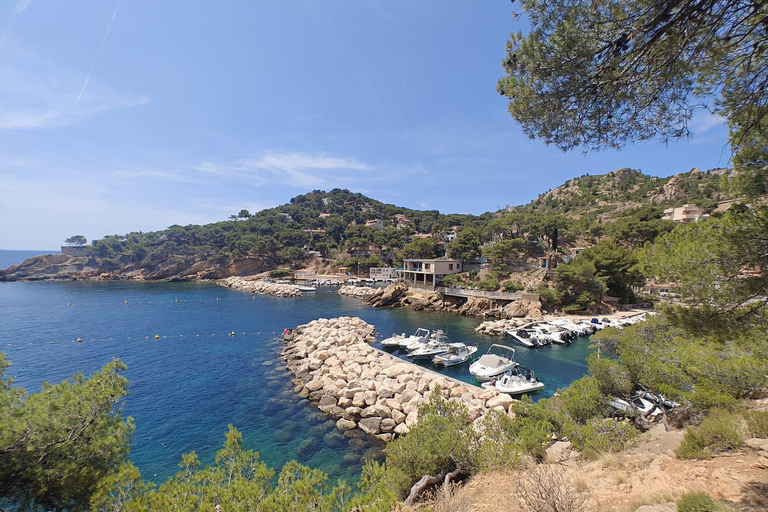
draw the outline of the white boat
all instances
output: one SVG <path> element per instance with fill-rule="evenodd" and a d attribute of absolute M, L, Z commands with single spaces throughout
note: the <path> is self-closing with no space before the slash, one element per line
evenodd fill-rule
<path fill-rule="evenodd" d="M 471 357 L 478 349 L 478 347 L 464 344 L 465 343 L 454 343 L 446 353 L 435 356 L 432 360 L 433 364 L 446 367 L 461 364 L 468 361 Z"/>
<path fill-rule="evenodd" d="M 298 285 L 298 289 L 303 292 L 310 292 L 318 290 L 315 288 L 317 287 L 306 285 Z"/>
<path fill-rule="evenodd" d="M 510 369 L 515 367 L 517 364 L 514 360 L 515 349 L 511 347 L 503 345 L 493 344 L 484 355 L 470 365 L 469 372 L 480 382 L 487 382 L 501 375 Z"/>
<path fill-rule="evenodd" d="M 526 329 L 520 329 L 516 330 L 507 331 L 507 335 L 512 341 L 528 348 L 535 348 L 539 346 L 538 342 L 536 342 L 532 336 L 530 331 Z"/>
<path fill-rule="evenodd" d="M 407 337 L 405 333 L 400 334 L 394 334 L 390 337 L 385 339 L 381 342 L 383 348 L 388 349 L 394 349 L 399 348 L 401 342 Z"/>
<path fill-rule="evenodd" d="M 640 396 L 635 395 L 628 401 L 614 397 L 608 402 L 609 407 L 620 413 L 630 416 L 635 416 L 639 415 L 644 417 L 655 411 L 656 405 L 652 402 Z"/>
<path fill-rule="evenodd" d="M 408 353 L 407 357 L 414 360 L 425 359 L 431 359 L 438 355 L 447 353 L 451 349 L 451 344 L 433 340 L 429 340 L 420 347 Z"/>
<path fill-rule="evenodd" d="M 499 378 L 491 382 L 484 383 L 482 387 L 494 387 L 500 392 L 512 395 L 516 395 L 538 391 L 544 387 L 544 383 L 539 380 L 529 368 L 518 365 L 514 368 L 507 371 Z"/>
<path fill-rule="evenodd" d="M 399 344 L 400 348 L 411 351 L 411 350 L 415 350 L 418 348 L 430 338 L 430 330 L 422 328 L 418 328 L 413 335 L 405 337 L 401 340 Z"/>

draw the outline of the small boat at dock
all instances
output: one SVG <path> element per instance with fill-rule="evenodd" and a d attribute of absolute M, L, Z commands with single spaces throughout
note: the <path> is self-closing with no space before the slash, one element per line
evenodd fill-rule
<path fill-rule="evenodd" d="M 494 387 L 500 392 L 512 395 L 516 395 L 538 391 L 544 387 L 544 383 L 539 380 L 531 369 L 518 365 L 516 367 L 509 370 L 496 380 L 482 384 L 483 388 Z"/>
<path fill-rule="evenodd" d="M 478 350 L 478 347 L 461 343 L 454 343 L 446 353 L 436 355 L 432 360 L 433 364 L 446 367 L 453 366 L 464 363 L 470 360 L 471 356 Z"/>
<path fill-rule="evenodd" d="M 480 382 L 487 382 L 492 380 L 513 368 L 518 364 L 514 361 L 515 349 L 505 345 L 494 344 L 489 347 L 488 352 L 471 364 L 468 371 Z"/>

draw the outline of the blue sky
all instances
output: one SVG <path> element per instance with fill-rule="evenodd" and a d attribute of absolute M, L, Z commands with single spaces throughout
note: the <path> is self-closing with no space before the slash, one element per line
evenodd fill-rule
<path fill-rule="evenodd" d="M 506 0 L 463 1 L 283 0 L 262 1 L 12 0 L 1 4 L 0 21 L 0 249 L 56 249 L 69 235 L 84 234 L 89 240 L 111 234 L 163 229 L 171 225 L 220 221 L 244 208 L 253 212 L 288 202 L 291 197 L 316 189 L 347 188 L 404 207 L 476 214 L 526 202 L 570 178 L 630 167 L 658 177 L 698 168 L 706 169 L 728 166 L 725 125 L 704 114 L 693 120 L 694 139 L 665 146 L 654 143 L 632 145 L 619 152 L 566 153 L 527 138 L 506 111 L 506 100 L 495 92 L 508 33 L 526 28 L 510 16 L 516 5 Z"/>

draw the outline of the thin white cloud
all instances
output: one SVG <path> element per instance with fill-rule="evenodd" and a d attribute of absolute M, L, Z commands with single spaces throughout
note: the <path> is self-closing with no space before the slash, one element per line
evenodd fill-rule
<path fill-rule="evenodd" d="M 32 1 L 33 0 L 19 0 L 16 4 L 13 9 L 13 13 L 15 14 L 19 14 L 21 13 L 28 8 Z"/>
<path fill-rule="evenodd" d="M 76 123 L 86 118 L 107 110 L 129 108 L 148 103 L 149 99 L 146 95 L 127 94 L 97 80 L 90 80 L 87 93 L 83 94 L 78 106 L 76 102 L 85 77 L 77 73 L 64 69 L 41 57 L 6 35 L 0 49 L 0 130 L 11 130 L 45 128 L 56 128 Z"/>
<path fill-rule="evenodd" d="M 716 127 L 725 126 L 727 122 L 726 118 L 711 113 L 708 111 L 703 110 L 696 113 L 689 123 L 689 128 L 694 135 L 699 136 L 704 134 Z"/>
<path fill-rule="evenodd" d="M 200 163 L 195 169 L 205 173 L 236 179 L 248 179 L 255 184 L 276 183 L 301 188 L 314 188 L 322 186 L 341 175 L 347 176 L 373 170 L 371 166 L 356 159 L 298 152 L 271 152 L 255 157 L 237 160 L 230 163 L 219 163 L 207 160 Z"/>

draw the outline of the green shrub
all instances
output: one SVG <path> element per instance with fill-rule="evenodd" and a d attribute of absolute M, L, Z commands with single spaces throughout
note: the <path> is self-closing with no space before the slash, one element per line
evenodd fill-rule
<path fill-rule="evenodd" d="M 710 453 L 706 450 L 703 442 L 697 431 L 689 427 L 690 428 L 686 428 L 686 432 L 683 440 L 675 451 L 676 456 L 681 459 L 707 459 L 711 457 Z"/>
<path fill-rule="evenodd" d="M 412 485 L 424 475 L 433 475 L 453 470 L 458 466 L 469 469 L 474 465 L 471 453 L 476 444 L 477 435 L 472 426 L 466 406 L 461 402 L 449 401 L 442 397 L 440 390 L 436 388 L 428 402 L 419 409 L 419 420 L 416 426 L 405 436 L 388 443 L 386 464 L 389 482 L 393 491 L 400 496 L 405 496 Z"/>
<path fill-rule="evenodd" d="M 744 440 L 744 421 L 738 414 L 722 409 L 717 409 L 712 411 L 708 417 L 704 419 L 699 427 L 694 429 L 688 427 L 683 441 L 676 451 L 678 458 L 687 459 L 695 459 L 708 458 L 714 453 L 740 448 Z"/>
<path fill-rule="evenodd" d="M 682 496 L 677 502 L 677 508 L 678 512 L 717 512 L 723 510 L 718 503 L 706 493 L 702 492 L 691 492 Z"/>
<path fill-rule="evenodd" d="M 497 291 L 500 286 L 498 279 L 490 276 L 477 283 L 477 287 L 479 290 L 490 291 Z"/>
<path fill-rule="evenodd" d="M 578 450 L 588 459 L 595 459 L 606 453 L 617 453 L 632 445 L 638 437 L 639 431 L 629 422 L 618 422 L 611 419 L 599 419 L 595 418 L 585 425 L 566 423 L 563 428 L 566 436 L 570 439 L 574 446 Z"/>
<path fill-rule="evenodd" d="M 291 275 L 293 275 L 293 270 L 289 269 L 276 269 L 269 272 L 269 276 L 273 278 L 280 278 L 285 277 Z"/>
<path fill-rule="evenodd" d="M 746 411 L 743 415 L 750 436 L 761 438 L 768 438 L 768 411 L 761 411 L 754 410 L 750 411 Z"/>
<path fill-rule="evenodd" d="M 575 423 L 586 424 L 591 418 L 602 415 L 607 398 L 600 391 L 597 379 L 593 377 L 584 377 L 574 382 L 567 388 L 561 392 L 562 406 L 565 411 Z"/>
<path fill-rule="evenodd" d="M 557 291 L 543 284 L 542 283 L 537 290 L 543 307 L 550 310 L 560 306 L 562 302 L 562 298 L 561 294 Z"/>
<path fill-rule="evenodd" d="M 634 384 L 628 371 L 622 366 L 618 360 L 605 357 L 600 358 L 597 354 L 593 353 L 588 357 L 589 372 L 596 380 L 601 393 L 608 396 L 617 396 L 626 395 L 632 392 Z"/>
<path fill-rule="evenodd" d="M 525 288 L 521 285 L 510 281 L 503 284 L 503 291 L 508 293 L 512 293 L 523 290 Z"/>
<path fill-rule="evenodd" d="M 713 451 L 723 451 L 737 449 L 743 444 L 744 438 L 743 432 L 744 424 L 743 419 L 738 414 L 725 410 L 717 409 L 710 412 L 709 416 L 703 420 L 698 430 L 704 444 Z"/>

